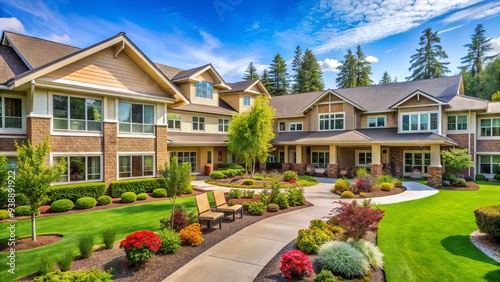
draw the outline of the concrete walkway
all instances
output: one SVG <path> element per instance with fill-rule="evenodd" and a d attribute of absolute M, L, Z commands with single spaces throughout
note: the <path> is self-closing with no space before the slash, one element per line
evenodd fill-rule
<path fill-rule="evenodd" d="M 320 183 L 314 186 L 305 188 L 305 198 L 315 206 L 275 216 L 262 220 L 239 231 L 219 243 L 192 260 L 162 281 L 202 281 L 206 282 L 217 281 L 230 282 L 253 281 L 268 262 L 285 246 L 297 237 L 297 231 L 308 227 L 310 220 L 320 218 L 327 215 L 335 205 L 331 203 L 341 198 L 330 191 L 336 179 L 318 178 Z M 434 189 L 416 182 L 404 182 L 407 191 L 397 195 L 372 199 L 375 204 L 387 204 L 418 199 L 430 196 L 439 192 Z M 232 188 L 223 188 L 206 184 L 202 180 L 192 182 L 194 187 L 208 191 L 219 189 L 228 191 Z"/>

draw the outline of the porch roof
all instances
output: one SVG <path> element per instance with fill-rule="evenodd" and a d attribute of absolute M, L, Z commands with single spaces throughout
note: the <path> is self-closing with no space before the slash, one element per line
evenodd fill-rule
<path fill-rule="evenodd" d="M 432 132 L 414 133 L 398 133 L 397 128 L 380 128 L 376 129 L 366 129 L 335 131 L 315 131 L 293 132 L 280 132 L 276 138 L 271 141 L 275 144 L 290 144 L 323 145 L 327 144 L 348 145 L 354 145 L 357 143 L 365 145 L 373 143 L 377 144 L 382 143 L 385 145 L 405 145 L 412 146 L 426 144 L 435 144 L 458 145 L 456 141 Z"/>
<path fill-rule="evenodd" d="M 216 146 L 227 146 L 228 134 L 203 133 L 182 132 L 176 131 L 168 131 L 168 139 L 167 144 L 170 146 L 174 145 L 191 146 L 198 146 L 202 145 L 209 146 L 211 145 Z"/>

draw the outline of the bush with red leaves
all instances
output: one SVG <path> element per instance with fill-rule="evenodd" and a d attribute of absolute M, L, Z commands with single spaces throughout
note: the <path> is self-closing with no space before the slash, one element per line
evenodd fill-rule
<path fill-rule="evenodd" d="M 380 209 L 374 209 L 370 207 L 359 206 L 355 200 L 350 203 L 340 201 L 336 201 L 340 206 L 333 209 L 334 215 L 330 221 L 330 222 L 343 228 L 346 236 L 352 238 L 357 241 L 365 236 L 367 231 L 374 231 L 379 230 L 377 226 L 384 216 L 384 211 Z"/>

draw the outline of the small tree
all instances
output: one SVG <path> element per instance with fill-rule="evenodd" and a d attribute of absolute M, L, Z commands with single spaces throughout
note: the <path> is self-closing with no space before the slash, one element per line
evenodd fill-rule
<path fill-rule="evenodd" d="M 176 197 L 186 191 L 190 184 L 191 185 L 191 163 L 183 163 L 179 165 L 177 157 L 173 156 L 171 159 L 170 164 L 167 162 L 165 162 L 165 168 L 162 172 L 162 176 L 164 177 L 167 191 L 167 194 L 170 198 L 172 204 L 171 215 L 172 220 L 174 215 L 175 207 Z M 173 228 L 174 221 L 173 219 L 171 228 Z"/>
<path fill-rule="evenodd" d="M 19 146 L 16 141 L 15 144 L 18 155 L 18 164 L 15 181 L 17 192 L 24 194 L 27 198 L 31 210 L 32 240 L 36 242 L 36 235 L 35 216 L 38 212 L 39 207 L 43 204 L 47 197 L 47 188 L 49 188 L 51 183 L 58 180 L 66 169 L 66 160 L 63 158 L 51 167 L 45 165 L 45 160 L 50 151 L 48 136 L 42 143 L 33 147 L 29 140 L 23 143 Z"/>
<path fill-rule="evenodd" d="M 333 209 L 335 215 L 332 218 L 332 223 L 340 226 L 344 229 L 346 236 L 355 240 L 358 241 L 364 237 L 368 231 L 374 231 L 378 230 L 378 223 L 381 221 L 385 214 L 384 210 L 374 209 L 369 206 L 359 206 L 355 200 L 350 203 L 339 201 L 333 202 L 340 205 Z"/>
<path fill-rule="evenodd" d="M 474 166 L 474 162 L 472 161 L 472 157 L 469 153 L 467 148 L 463 149 L 451 148 L 447 150 L 441 152 L 441 157 L 445 165 L 457 170 L 462 170 Z"/>
<path fill-rule="evenodd" d="M 491 101 L 496 101 L 494 102 L 500 101 L 500 90 L 496 92 L 497 93 L 492 94 L 491 99 Z"/>

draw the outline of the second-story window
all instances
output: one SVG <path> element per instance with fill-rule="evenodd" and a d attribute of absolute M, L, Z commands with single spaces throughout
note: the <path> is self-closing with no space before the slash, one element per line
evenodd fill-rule
<path fill-rule="evenodd" d="M 54 95 L 53 98 L 53 129 L 58 130 L 93 131 L 102 131 L 102 100 L 84 98 Z"/>
<path fill-rule="evenodd" d="M 10 98 L 5 97 L 1 98 L 0 105 L 0 128 L 11 129 L 22 129 L 22 99 Z"/>
<path fill-rule="evenodd" d="M 408 114 L 402 114 L 402 131 L 406 132 L 419 131 L 432 131 L 438 129 L 438 113 L 412 113 Z"/>
<path fill-rule="evenodd" d="M 448 130 L 467 130 L 467 115 L 460 115 L 456 116 L 448 116 L 447 124 Z"/>
<path fill-rule="evenodd" d="M 129 102 L 119 102 L 119 133 L 154 133 L 154 106 L 148 105 L 128 103 Z"/>
<path fill-rule="evenodd" d="M 279 131 L 286 131 L 286 123 L 284 122 L 279 122 L 278 132 Z"/>
<path fill-rule="evenodd" d="M 481 136 L 488 137 L 500 136 L 500 118 L 486 118 L 480 120 L 480 126 Z"/>
<path fill-rule="evenodd" d="M 195 84 L 196 88 L 196 97 L 202 98 L 213 99 L 213 87 L 211 83 L 203 81 L 199 82 L 198 82 Z"/>
<path fill-rule="evenodd" d="M 250 106 L 251 104 L 250 96 L 246 95 L 244 96 L 243 97 L 243 105 L 246 106 Z"/>
<path fill-rule="evenodd" d="M 373 117 L 368 117 L 368 127 L 370 128 L 385 127 L 385 117 L 383 116 L 375 116 Z"/>
<path fill-rule="evenodd" d="M 192 117 L 192 130 L 195 131 L 204 131 L 205 129 L 205 118 L 203 117 Z"/>
<path fill-rule="evenodd" d="M 179 114 L 167 114 L 168 125 L 168 129 L 171 130 L 181 130 L 181 115 Z"/>
<path fill-rule="evenodd" d="M 319 114 L 319 129 L 322 130 L 343 130 L 344 128 L 344 113 L 331 113 L 329 114 Z"/>
<path fill-rule="evenodd" d="M 303 129 L 303 123 L 301 122 L 295 122 L 293 123 L 289 123 L 289 131 L 302 131 Z"/>
<path fill-rule="evenodd" d="M 229 122 L 229 120 L 227 119 L 218 119 L 218 132 L 228 132 Z"/>

